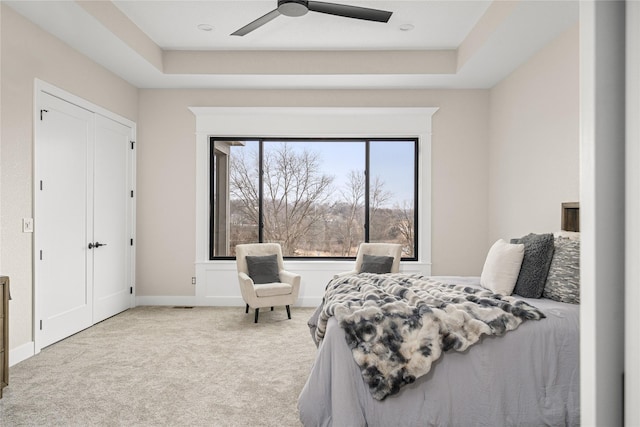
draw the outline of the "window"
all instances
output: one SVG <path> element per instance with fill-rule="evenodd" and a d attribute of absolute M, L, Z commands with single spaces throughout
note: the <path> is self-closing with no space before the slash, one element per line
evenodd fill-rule
<path fill-rule="evenodd" d="M 211 178 L 210 259 L 233 258 L 236 244 L 260 242 L 279 242 L 285 257 L 308 258 L 331 258 L 354 257 L 360 242 L 391 242 L 403 244 L 403 259 L 417 259 L 417 176 L 418 140 L 411 138 L 322 139 L 266 138 L 211 138 Z"/>

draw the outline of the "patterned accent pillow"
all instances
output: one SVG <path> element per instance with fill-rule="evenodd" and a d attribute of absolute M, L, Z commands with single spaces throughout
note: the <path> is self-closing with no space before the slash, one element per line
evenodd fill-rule
<path fill-rule="evenodd" d="M 540 298 L 543 293 L 547 276 L 553 256 L 554 250 L 554 237 L 552 233 L 544 234 L 535 234 L 531 233 L 521 238 L 511 239 L 510 243 L 520 244 L 524 244 L 524 257 L 522 263 L 513 293 L 526 298 Z"/>
<path fill-rule="evenodd" d="M 580 240 L 559 237 L 554 240 L 555 249 L 542 297 L 557 301 L 576 304 L 580 304 Z"/>

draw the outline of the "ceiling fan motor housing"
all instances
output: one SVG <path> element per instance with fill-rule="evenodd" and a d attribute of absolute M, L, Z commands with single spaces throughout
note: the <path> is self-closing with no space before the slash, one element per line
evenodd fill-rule
<path fill-rule="evenodd" d="M 308 11 L 308 1 L 304 0 L 278 0 L 278 6 L 277 10 L 282 14 L 286 16 L 295 17 L 305 15 Z"/>

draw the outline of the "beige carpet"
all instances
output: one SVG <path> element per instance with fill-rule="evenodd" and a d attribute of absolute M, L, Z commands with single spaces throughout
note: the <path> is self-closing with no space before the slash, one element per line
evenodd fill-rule
<path fill-rule="evenodd" d="M 136 307 L 44 349 L 39 354 L 10 368 L 10 381 L 0 402 L 0 425 L 5 426 L 254 426 L 299 426 L 297 399 L 312 365 L 315 351 L 306 323 L 314 309 L 292 307 L 292 320 L 287 319 L 284 307 L 276 307 L 275 311 L 261 310 L 259 324 L 253 324 L 253 311 L 245 315 L 243 307 L 226 308 L 198 307 L 190 309 L 166 307 Z"/>

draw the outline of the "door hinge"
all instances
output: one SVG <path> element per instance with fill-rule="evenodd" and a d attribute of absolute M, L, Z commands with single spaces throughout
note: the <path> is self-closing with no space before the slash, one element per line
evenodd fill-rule
<path fill-rule="evenodd" d="M 132 151 L 134 149 L 135 141 L 130 141 Z"/>
<path fill-rule="evenodd" d="M 130 240 L 130 246 L 133 246 L 134 242 L 132 237 Z"/>
<path fill-rule="evenodd" d="M 130 197 L 133 198 L 134 196 L 134 192 L 132 189 L 130 192 Z"/>
<path fill-rule="evenodd" d="M 43 189 L 43 182 L 44 181 L 40 180 L 39 187 L 40 187 L 40 191 L 44 190 Z"/>
<path fill-rule="evenodd" d="M 44 321 L 40 320 L 39 323 L 40 330 L 44 329 L 43 328 L 43 322 Z"/>
<path fill-rule="evenodd" d="M 133 287 L 130 287 L 130 294 L 133 294 Z"/>
<path fill-rule="evenodd" d="M 43 252 L 41 249 L 39 252 L 39 256 L 40 260 L 43 260 Z"/>
<path fill-rule="evenodd" d="M 43 112 L 46 113 L 49 111 L 45 109 L 41 109 L 40 112 L 40 119 L 42 122 L 43 118 Z"/>

